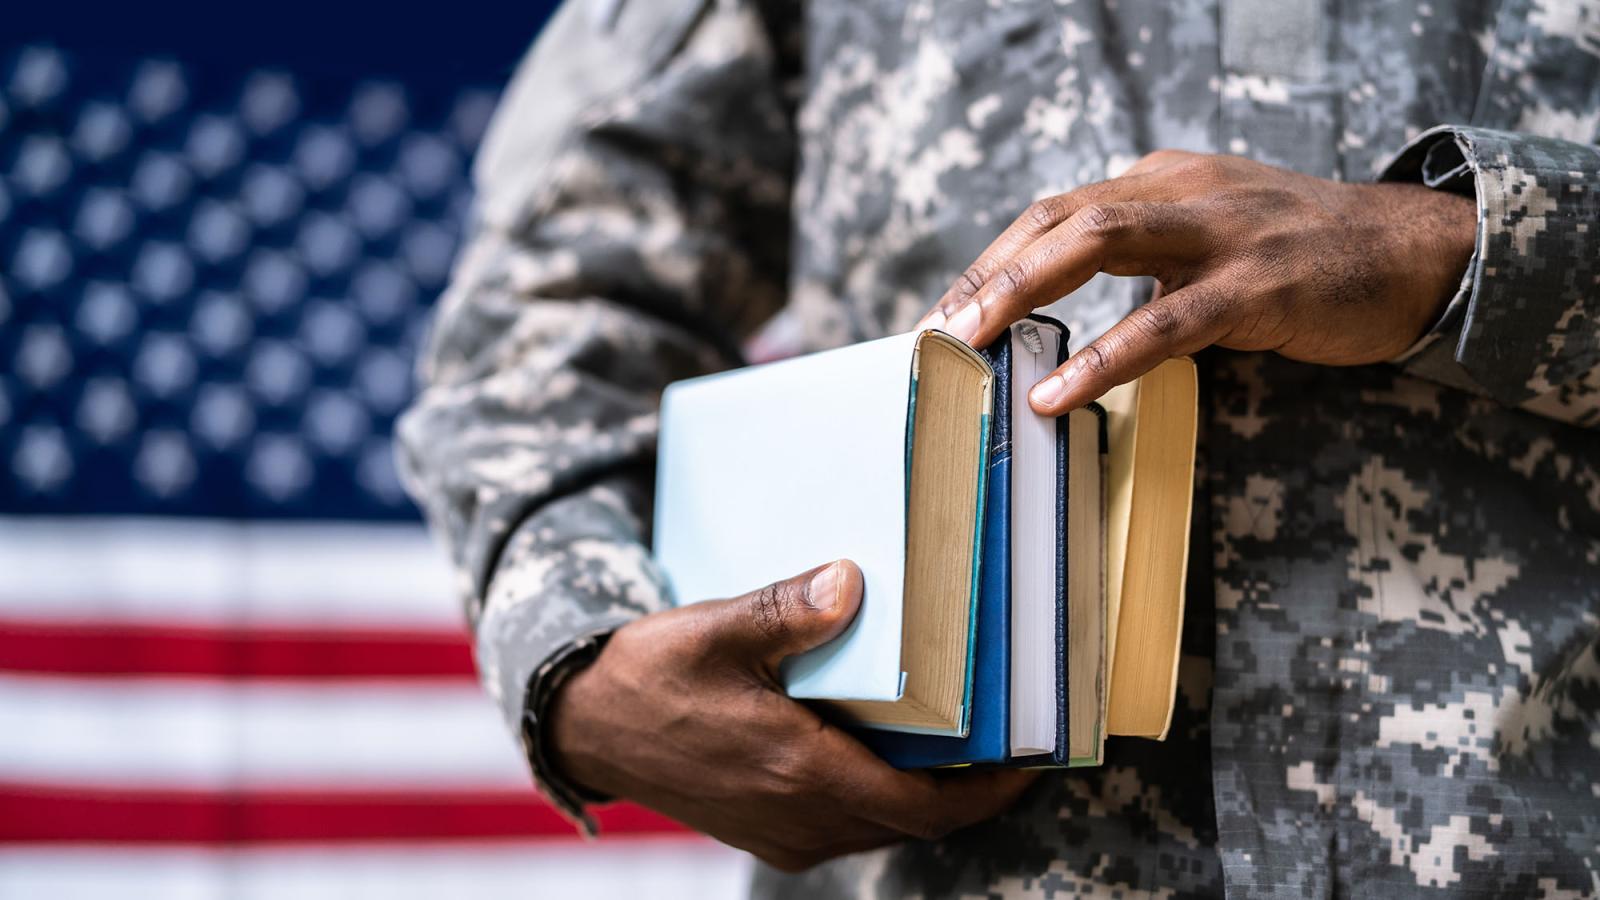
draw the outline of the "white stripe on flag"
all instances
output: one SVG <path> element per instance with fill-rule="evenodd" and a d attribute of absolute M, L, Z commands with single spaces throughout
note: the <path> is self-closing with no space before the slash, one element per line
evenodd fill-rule
<path fill-rule="evenodd" d="M 444 897 L 470 897 L 474 900 L 528 900 L 532 898 L 580 898 L 584 900 L 731 900 L 747 893 L 750 859 L 743 854 L 698 838 L 592 842 L 588 844 L 513 842 L 494 846 L 386 847 L 223 850 L 150 848 L 123 849 L 89 846 L 64 848 L 0 847 L 0 897 L 48 897 L 54 900 L 143 900 L 208 900 L 219 897 L 253 900 L 346 900 L 353 898 L 428 900 Z"/>
<path fill-rule="evenodd" d="M 304 685 L 285 682 L 229 682 L 182 679 L 109 680 L 0 675 L 0 781 L 39 780 L 80 784 L 201 789 L 242 786 L 287 786 L 504 788 L 529 785 L 527 767 L 491 700 L 472 682 L 441 684 L 412 681 L 365 684 Z"/>
<path fill-rule="evenodd" d="M 0 617 L 96 622 L 329 625 L 375 623 L 390 627 L 461 627 L 462 620 L 443 551 L 432 543 L 423 527 L 416 524 L 273 523 L 131 518 L 83 519 L 0 517 Z"/>

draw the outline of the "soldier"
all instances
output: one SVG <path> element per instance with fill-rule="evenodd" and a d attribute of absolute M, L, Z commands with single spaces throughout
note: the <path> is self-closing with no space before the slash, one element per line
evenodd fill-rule
<path fill-rule="evenodd" d="M 509 88 L 476 166 L 480 218 L 440 307 L 420 398 L 399 429 L 409 485 L 454 552 L 484 682 L 521 736 L 542 789 L 573 815 L 611 795 L 641 802 L 760 857 L 758 895 L 808 897 L 1432 894 L 1575 897 L 1600 890 L 1600 391 L 1600 13 L 1591 0 L 1441 0 L 1331 5 L 1303 0 L 1149 2 L 930 0 L 571 0 L 556 16 Z M 893 771 L 777 688 L 775 662 L 837 633 L 859 603 L 859 574 L 847 563 L 785 574 L 745 597 L 673 610 L 646 547 L 657 396 L 669 381 L 742 364 L 748 340 L 777 316 L 809 351 L 895 333 L 924 320 L 980 344 L 1017 317 L 1061 296 L 1079 352 L 1031 395 L 1036 411 L 1056 415 L 1176 354 L 1202 352 L 1202 444 L 1179 709 L 1167 742 L 1112 741 L 1100 770 L 935 775 Z"/>

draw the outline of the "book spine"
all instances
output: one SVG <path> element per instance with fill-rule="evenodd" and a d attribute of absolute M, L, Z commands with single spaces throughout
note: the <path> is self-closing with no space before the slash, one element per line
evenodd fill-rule
<path fill-rule="evenodd" d="M 1069 674 L 1069 608 L 1068 583 L 1070 536 L 1068 526 L 1070 502 L 1069 489 L 1069 416 L 1061 414 L 1056 420 L 1057 510 L 1056 609 L 1057 732 L 1054 759 L 1056 765 L 1068 766 L 1070 758 Z M 1057 364 L 1064 362 L 1067 354 L 1067 340 L 1063 333 Z"/>

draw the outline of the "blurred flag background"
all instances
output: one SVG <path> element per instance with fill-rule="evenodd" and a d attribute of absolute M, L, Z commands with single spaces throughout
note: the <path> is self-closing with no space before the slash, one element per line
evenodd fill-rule
<path fill-rule="evenodd" d="M 390 5 L 289 2 L 253 11 L 227 5 L 85 10 L 68 5 L 9 10 L 0 52 L 0 897 L 720 897 L 741 892 L 745 860 L 636 807 L 607 810 L 602 841 L 586 842 L 530 789 L 523 761 L 477 681 L 444 564 L 396 480 L 389 429 L 413 392 L 412 364 L 470 212 L 469 162 L 502 85 L 552 3 L 510 9 L 470 0 L 413 17 Z"/>

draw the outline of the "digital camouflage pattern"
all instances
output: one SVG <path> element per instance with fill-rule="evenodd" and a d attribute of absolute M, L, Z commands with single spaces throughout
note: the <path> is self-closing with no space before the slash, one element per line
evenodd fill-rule
<path fill-rule="evenodd" d="M 423 373 L 427 388 L 400 428 L 407 480 L 455 554 L 485 682 L 515 727 L 576 645 L 669 602 L 646 548 L 657 394 L 668 381 L 741 363 L 741 348 L 796 336 L 792 350 L 836 346 L 909 328 L 971 259 L 1033 199 L 1114 175 L 1157 147 L 1233 153 L 1331 179 L 1405 179 L 1478 195 L 1479 245 L 1460 292 L 1436 327 L 1400 365 L 1320 369 L 1266 354 L 1203 354 L 1203 436 L 1179 710 L 1168 742 L 1111 741 L 1104 768 L 1047 774 L 1011 814 L 934 844 L 912 844 L 838 861 L 797 877 L 761 870 L 755 890 L 765 897 L 1019 897 L 1451 895 L 1574 897 L 1600 894 L 1600 277 L 1600 6 L 1593 0 L 1357 0 L 1066 0 L 569 0 L 516 76 L 477 165 L 481 221 L 443 302 Z M 1099 277 L 1057 307 L 1081 346 L 1144 297 L 1147 282 Z M 558 801 L 582 802 L 543 770 Z"/>

